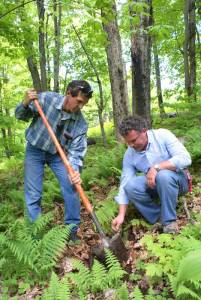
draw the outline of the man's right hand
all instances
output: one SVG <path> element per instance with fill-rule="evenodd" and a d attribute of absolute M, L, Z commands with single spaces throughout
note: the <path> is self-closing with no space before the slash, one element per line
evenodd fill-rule
<path fill-rule="evenodd" d="M 36 90 L 32 88 L 33 89 L 30 89 L 26 91 L 25 96 L 23 102 L 24 107 L 27 107 L 31 102 L 32 101 L 35 99 L 38 99 L 37 91 Z"/>
<path fill-rule="evenodd" d="M 117 216 L 117 217 L 113 219 L 112 224 L 112 229 L 115 231 L 119 231 L 124 221 L 124 216 L 120 215 Z"/>

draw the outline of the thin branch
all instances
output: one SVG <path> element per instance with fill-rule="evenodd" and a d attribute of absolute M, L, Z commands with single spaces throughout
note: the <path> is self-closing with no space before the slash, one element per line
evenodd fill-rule
<path fill-rule="evenodd" d="M 0 15 L 0 19 L 7 15 L 13 11 L 29 3 L 36 1 L 37 0 L 29 0 L 31 1 L 24 2 L 21 4 L 8 11 L 3 14 Z"/>

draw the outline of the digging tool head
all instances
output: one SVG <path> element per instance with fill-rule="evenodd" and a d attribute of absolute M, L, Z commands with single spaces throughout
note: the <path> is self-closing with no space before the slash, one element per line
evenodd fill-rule
<path fill-rule="evenodd" d="M 100 262 L 105 263 L 105 249 L 110 249 L 120 262 L 120 263 L 128 260 L 128 251 L 125 246 L 121 238 L 119 233 L 116 233 L 112 238 L 109 238 L 108 237 L 106 242 L 104 237 L 104 239 L 102 239 L 102 243 L 99 245 L 94 246 L 92 249 L 92 255 L 100 261 Z"/>

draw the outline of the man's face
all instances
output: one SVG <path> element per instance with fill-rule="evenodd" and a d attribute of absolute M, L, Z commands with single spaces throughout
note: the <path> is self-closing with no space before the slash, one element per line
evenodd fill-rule
<path fill-rule="evenodd" d="M 144 129 L 140 132 L 133 130 L 129 131 L 127 135 L 123 137 L 128 146 L 132 147 L 133 148 L 137 151 L 139 152 L 145 150 L 148 142 L 147 131 L 147 129 Z"/>
<path fill-rule="evenodd" d="M 64 101 L 63 106 L 63 110 L 69 113 L 74 113 L 79 112 L 88 101 L 89 99 L 82 94 L 82 92 L 79 92 L 78 95 L 73 97 L 70 92 L 67 92 L 67 94 Z"/>

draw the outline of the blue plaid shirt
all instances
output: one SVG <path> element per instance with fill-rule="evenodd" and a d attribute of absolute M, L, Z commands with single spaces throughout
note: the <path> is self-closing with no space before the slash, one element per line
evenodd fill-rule
<path fill-rule="evenodd" d="M 63 101 L 65 97 L 56 93 L 52 92 L 39 93 L 38 98 L 39 102 L 50 124 L 60 143 L 68 155 L 68 159 L 75 170 L 79 170 L 79 167 L 82 167 L 83 163 L 83 158 L 86 152 L 87 146 L 87 142 L 86 135 L 88 127 L 86 122 L 81 112 L 75 113 L 68 113 L 62 110 Z M 57 151 L 47 130 L 35 107 L 32 102 L 26 109 L 21 102 L 16 108 L 15 113 L 16 118 L 22 120 L 27 121 L 32 117 L 32 121 L 30 125 L 26 130 L 25 135 L 28 142 L 40 149 L 48 152 L 54 155 Z"/>

